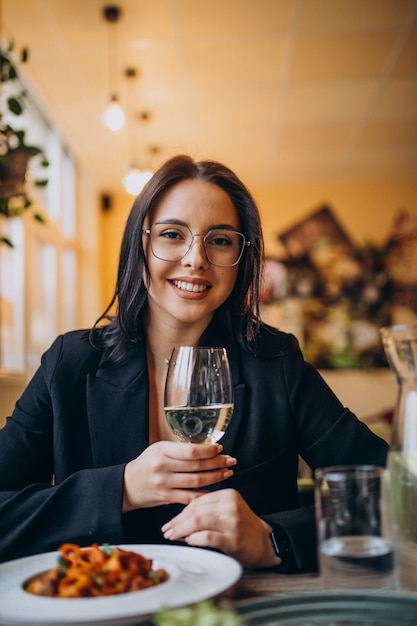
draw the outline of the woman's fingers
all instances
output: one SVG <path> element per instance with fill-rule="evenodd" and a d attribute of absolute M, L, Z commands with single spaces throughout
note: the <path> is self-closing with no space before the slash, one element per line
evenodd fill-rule
<path fill-rule="evenodd" d="M 268 524 L 256 515 L 246 503 L 238 492 L 232 489 L 223 489 L 215 492 L 209 492 L 192 501 L 184 508 L 182 512 L 167 523 L 161 529 L 165 539 L 174 541 L 183 538 L 189 545 L 215 548 L 237 559 L 246 567 L 270 567 L 278 564 L 279 560 L 274 553 L 270 540 L 271 529 Z"/>
<path fill-rule="evenodd" d="M 206 486 L 230 477 L 234 472 L 229 470 L 237 463 L 236 459 L 228 455 L 223 455 L 216 452 L 223 450 L 219 444 L 209 445 L 203 445 L 165 442 L 154 444 L 158 449 L 158 455 L 153 455 L 151 461 L 151 468 L 154 473 L 172 479 L 171 487 L 178 487 L 197 488 L 201 486 Z M 183 480 L 192 481 L 185 484 Z"/>
<path fill-rule="evenodd" d="M 188 444 L 164 441 L 153 444 L 160 447 L 164 452 L 167 457 L 172 458 L 186 460 L 190 461 L 195 460 L 207 459 L 215 457 L 223 451 L 223 448 L 221 444 Z"/>
<path fill-rule="evenodd" d="M 198 495 L 205 492 L 205 488 L 212 484 L 223 481 L 233 475 L 232 467 L 237 463 L 236 459 L 227 455 L 220 454 L 222 447 L 218 444 L 200 445 L 169 442 L 157 442 L 149 447 L 135 459 L 126 465 L 124 477 L 124 491 L 123 508 L 124 512 L 137 508 L 145 508 L 173 503 L 188 504 Z M 185 490 L 197 490 L 201 493 L 190 495 Z"/>
<path fill-rule="evenodd" d="M 169 471 L 181 473 L 206 472 L 234 467 L 237 463 L 236 458 L 225 455 L 218 455 L 217 457 L 206 459 L 182 460 L 171 458 L 168 466 L 168 460 L 166 467 Z"/>
<path fill-rule="evenodd" d="M 222 491 L 211 492 L 197 502 L 192 503 L 169 522 L 162 527 L 164 538 L 174 540 L 202 531 L 210 531 L 225 532 L 232 531 L 238 512 L 234 502 L 234 490 L 222 490 Z"/>

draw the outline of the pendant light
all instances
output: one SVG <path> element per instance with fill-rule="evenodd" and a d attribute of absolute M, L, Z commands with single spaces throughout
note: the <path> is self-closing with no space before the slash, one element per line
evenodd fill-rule
<path fill-rule="evenodd" d="M 142 190 L 146 184 L 152 177 L 153 173 L 150 169 L 146 169 L 140 170 L 138 167 L 134 166 L 127 173 L 123 178 L 123 184 L 128 194 L 134 195 L 138 195 Z"/>
<path fill-rule="evenodd" d="M 153 174 L 151 167 L 139 168 L 137 157 L 138 150 L 137 145 L 137 130 L 133 124 L 128 130 L 128 153 L 130 168 L 122 180 L 123 185 L 128 193 L 132 195 L 138 195 Z M 136 119 L 133 113 L 133 108 L 135 100 L 133 92 L 133 80 L 137 75 L 137 71 L 133 68 L 128 68 L 125 73 L 129 81 L 128 100 L 128 114 L 132 121 Z M 150 119 L 150 113 L 146 111 L 142 111 L 137 117 L 139 121 L 148 123 Z"/>
<path fill-rule="evenodd" d="M 120 17 L 122 11 L 116 6 L 110 5 L 103 8 L 103 14 L 108 24 L 108 65 L 109 77 L 110 99 L 109 105 L 104 112 L 102 117 L 105 124 L 111 131 L 115 132 L 119 131 L 123 128 L 125 121 L 125 117 L 123 109 L 118 98 L 115 82 L 115 77 L 117 73 L 117 49 L 116 24 Z"/>

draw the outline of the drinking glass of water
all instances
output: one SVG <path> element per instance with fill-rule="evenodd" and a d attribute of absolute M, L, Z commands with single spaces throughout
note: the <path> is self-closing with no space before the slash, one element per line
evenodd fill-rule
<path fill-rule="evenodd" d="M 173 349 L 169 364 L 166 380 L 164 398 L 164 408 L 168 425 L 173 433 L 180 441 L 190 443 L 215 443 L 223 436 L 233 412 L 234 405 L 233 398 L 233 390 L 227 353 L 225 348 L 180 346 Z"/>
<path fill-rule="evenodd" d="M 384 474 L 383 468 L 372 466 L 343 466 L 318 469 L 315 473 L 315 498 L 320 572 L 323 590 L 367 589 L 372 590 L 398 590 L 397 570 L 395 561 L 393 544 L 385 529 L 385 514 L 383 510 L 384 503 L 382 498 Z"/>

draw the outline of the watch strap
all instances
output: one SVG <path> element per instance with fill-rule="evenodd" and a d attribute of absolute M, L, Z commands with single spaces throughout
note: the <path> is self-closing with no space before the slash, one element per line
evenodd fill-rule
<path fill-rule="evenodd" d="M 281 564 L 284 566 L 287 562 L 289 557 L 290 547 L 290 542 L 287 534 L 285 530 L 282 526 L 275 526 L 270 534 L 271 543 L 276 555 L 281 559 Z"/>

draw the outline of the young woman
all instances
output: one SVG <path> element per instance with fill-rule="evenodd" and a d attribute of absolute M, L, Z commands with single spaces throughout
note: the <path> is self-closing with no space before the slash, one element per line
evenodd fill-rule
<path fill-rule="evenodd" d="M 314 510 L 298 508 L 297 471 L 299 454 L 312 469 L 325 465 L 371 463 L 385 465 L 386 445 L 341 404 L 316 371 L 304 360 L 295 337 L 261 324 L 258 307 L 263 257 L 263 243 L 258 210 L 249 192 L 235 174 L 221 164 L 178 156 L 165 163 L 135 200 L 123 236 L 115 295 L 108 309 L 91 331 L 74 331 L 58 337 L 43 357 L 39 368 L 0 433 L 0 559 L 5 560 L 58 548 L 61 543 L 154 543 L 183 541 L 192 546 L 215 548 L 239 560 L 245 567 L 298 571 L 316 568 Z M 195 445 L 176 442 L 167 425 L 163 409 L 163 391 L 168 359 L 175 345 L 226 346 L 231 364 L 235 404 L 233 416 L 221 444 Z M 114 304 L 118 310 L 113 317 L 106 314 Z"/>

